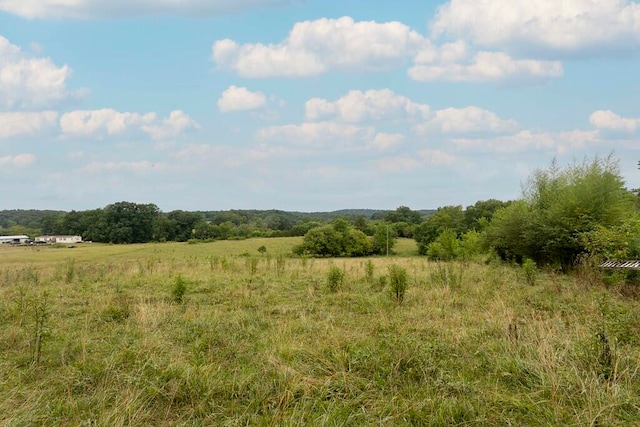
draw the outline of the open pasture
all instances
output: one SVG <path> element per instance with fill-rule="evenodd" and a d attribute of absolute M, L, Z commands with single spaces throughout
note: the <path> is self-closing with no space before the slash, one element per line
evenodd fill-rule
<path fill-rule="evenodd" d="M 524 272 L 519 268 L 503 264 L 435 263 L 414 255 L 413 241 L 400 241 L 398 251 L 403 256 L 356 259 L 293 258 L 286 256 L 299 238 L 215 242 L 202 244 L 80 245 L 76 249 L 45 247 L 0 247 L 0 425 L 184 425 L 497 425 L 634 425 L 640 423 L 640 305 L 631 292 L 598 282 L 595 271 L 583 270 L 570 277 L 552 272 Z M 405 269 L 408 288 L 401 304 L 391 293 L 388 274 L 391 264 Z M 343 272 L 338 281 L 329 282 L 336 267 Z M 256 250 L 264 245 L 268 251 L 263 255 Z"/>

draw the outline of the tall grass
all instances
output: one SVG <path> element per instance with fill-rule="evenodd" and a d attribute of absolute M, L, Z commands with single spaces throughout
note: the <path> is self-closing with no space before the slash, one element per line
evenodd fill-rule
<path fill-rule="evenodd" d="M 74 274 L 67 282 L 70 251 L 65 248 L 0 248 L 0 425 L 524 425 L 640 425 L 640 302 L 617 288 L 539 270 L 534 283 L 529 285 L 519 268 L 500 264 L 432 263 L 418 257 L 401 257 L 336 260 L 286 258 L 292 240 L 117 246 L 80 246 L 73 250 Z M 394 285 L 389 273 L 391 265 L 406 272 L 402 308 L 375 284 L 383 276 L 388 290 Z M 174 304 L 177 277 L 184 283 L 188 303 Z M 256 265 L 242 253 L 253 254 L 265 243 L 270 250 Z M 39 327 L 34 320 L 34 301 L 47 302 Z M 328 292 L 330 280 L 339 271 L 338 292 Z M 35 364 L 37 328 L 42 338 Z M 285 263 L 278 268 L 278 255 Z"/>

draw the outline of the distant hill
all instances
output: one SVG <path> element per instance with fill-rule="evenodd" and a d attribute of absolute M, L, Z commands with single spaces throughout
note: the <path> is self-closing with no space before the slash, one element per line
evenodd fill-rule
<path fill-rule="evenodd" d="M 319 212 L 308 212 L 273 210 L 231 210 L 209 211 L 194 211 L 209 220 L 217 219 L 217 222 L 229 221 L 236 224 L 247 223 L 258 218 L 269 222 L 280 221 L 290 224 L 307 221 L 317 221 L 321 222 L 330 221 L 339 217 L 354 218 L 362 216 L 370 220 L 380 219 L 393 210 L 370 209 L 344 209 L 335 211 Z M 7 228 L 16 225 L 37 229 L 41 227 L 45 218 L 64 215 L 69 212 L 56 210 L 21 210 L 0 210 L 0 228 Z M 436 210 L 417 210 L 425 218 L 434 213 Z"/>
<path fill-rule="evenodd" d="M 15 225 L 19 225 L 31 228 L 39 228 L 43 219 L 49 216 L 64 214 L 64 211 L 48 210 L 2 210 L 0 213 L 0 228 L 8 228 Z"/>

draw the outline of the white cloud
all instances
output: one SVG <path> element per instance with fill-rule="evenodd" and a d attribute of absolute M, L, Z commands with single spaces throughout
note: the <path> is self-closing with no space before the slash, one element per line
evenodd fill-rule
<path fill-rule="evenodd" d="M 457 157 L 453 155 L 442 150 L 434 149 L 426 149 L 418 152 L 418 157 L 426 164 L 430 166 L 450 166 L 454 164 L 458 161 Z"/>
<path fill-rule="evenodd" d="M 436 131 L 448 134 L 456 134 L 486 132 L 498 133 L 507 132 L 511 132 L 517 129 L 518 125 L 515 120 L 501 118 L 493 112 L 473 106 L 462 108 L 450 108 L 438 111 L 434 113 L 434 117 L 426 123 L 416 126 L 416 130 L 421 133 L 431 131 Z"/>
<path fill-rule="evenodd" d="M 24 154 L 15 155 L 11 155 L 0 157 L 0 167 L 25 167 L 29 166 L 34 163 L 36 159 L 33 154 L 24 153 Z"/>
<path fill-rule="evenodd" d="M 276 142 L 281 142 L 304 147 L 338 147 L 338 145 L 346 146 L 352 143 L 360 143 L 373 140 L 376 134 L 373 128 L 325 121 L 326 122 L 318 122 L 304 123 L 300 125 L 294 125 L 274 126 L 261 129 L 257 132 L 258 139 Z"/>
<path fill-rule="evenodd" d="M 53 105 L 75 95 L 66 88 L 66 81 L 71 75 L 71 70 L 66 66 L 58 67 L 48 58 L 33 58 L 26 54 L 17 46 L 12 44 L 5 38 L 0 35 L 0 108 L 18 109 L 29 108 L 40 108 Z"/>
<path fill-rule="evenodd" d="M 410 56 L 418 52 L 425 41 L 421 35 L 399 22 L 378 23 L 373 21 L 354 22 L 349 16 L 336 19 L 321 19 L 296 23 L 285 41 L 278 44 L 240 44 L 228 39 L 216 41 L 213 47 L 213 60 L 219 67 L 233 70 L 244 77 L 305 76 L 318 75 L 335 69 L 346 70 L 381 70 L 400 65 Z"/>
<path fill-rule="evenodd" d="M 577 130 L 553 133 L 550 132 L 536 133 L 526 130 L 512 135 L 503 136 L 492 138 L 457 138 L 452 140 L 453 144 L 460 150 L 475 152 L 514 153 L 528 151 L 542 151 L 552 153 L 563 154 L 571 150 L 575 150 L 599 144 L 600 140 L 598 131 L 587 131 Z"/>
<path fill-rule="evenodd" d="M 399 157 L 386 158 L 375 161 L 374 165 L 376 169 L 382 172 L 389 173 L 395 173 L 411 171 L 416 169 L 422 166 L 422 164 L 419 160 L 414 157 L 404 156 L 397 156 Z"/>
<path fill-rule="evenodd" d="M 101 137 L 121 134 L 134 128 L 138 128 L 143 125 L 153 123 L 156 119 L 155 113 L 149 113 L 142 115 L 137 113 L 119 112 L 113 109 L 102 109 L 100 110 L 80 110 L 66 113 L 60 118 L 60 123 L 63 134 L 71 136 L 78 136 Z"/>
<path fill-rule="evenodd" d="M 623 132 L 632 133 L 640 129 L 640 118 L 635 119 L 633 118 L 624 118 L 610 111 L 599 110 L 590 115 L 590 123 L 599 129 Z"/>
<path fill-rule="evenodd" d="M 455 156 L 442 150 L 436 149 L 427 149 L 418 151 L 415 156 L 399 156 L 375 160 L 374 165 L 377 170 L 387 173 L 396 173 L 407 172 L 421 168 L 430 167 L 451 166 L 458 163 L 467 165 L 467 162 L 463 162 Z"/>
<path fill-rule="evenodd" d="M 80 19 L 152 15 L 177 15 L 199 17 L 239 12 L 250 8 L 280 6 L 292 4 L 294 0 L 178 0 L 81 0 L 0 0 L 0 10 L 31 19 L 42 18 L 76 18 Z"/>
<path fill-rule="evenodd" d="M 467 52 L 454 52 L 458 55 L 447 56 L 440 54 L 434 54 L 430 51 L 421 53 L 416 56 L 416 64 L 408 70 L 409 77 L 418 81 L 433 81 L 440 80 L 458 82 L 484 82 L 510 80 L 525 80 L 556 77 L 561 76 L 564 72 L 562 63 L 558 61 L 546 61 L 527 59 L 515 59 L 502 52 L 479 52 L 467 61 L 460 55 Z"/>
<path fill-rule="evenodd" d="M 373 148 L 380 151 L 385 151 L 390 149 L 400 144 L 405 140 L 405 136 L 401 134 L 378 133 L 374 138 L 370 145 Z"/>
<path fill-rule="evenodd" d="M 526 1 L 516 0 L 451 0 L 440 8 L 430 25 L 433 37 L 444 35 L 454 39 L 470 40 L 475 45 L 515 52 L 552 53 L 589 53 L 640 49 L 640 3 L 626 0 L 545 0 Z"/>
<path fill-rule="evenodd" d="M 251 92 L 245 87 L 237 87 L 233 85 L 223 92 L 217 104 L 221 112 L 244 111 L 258 109 L 262 107 L 266 104 L 266 96 L 260 92 Z"/>
<path fill-rule="evenodd" d="M 122 161 L 120 162 L 92 162 L 79 169 L 83 172 L 95 174 L 104 173 L 113 173 L 126 172 L 138 174 L 143 174 L 154 171 L 159 171 L 164 168 L 164 164 L 157 164 L 147 161 L 130 162 Z"/>
<path fill-rule="evenodd" d="M 155 139 L 163 139 L 176 137 L 188 131 L 200 129 L 199 124 L 188 116 L 187 114 L 179 110 L 175 110 L 170 113 L 169 117 L 163 120 L 161 124 L 145 124 L 141 129 Z"/>
<path fill-rule="evenodd" d="M 409 98 L 399 95 L 388 89 L 381 90 L 369 90 L 365 92 L 354 90 L 334 102 L 319 98 L 313 98 L 306 102 L 306 119 L 311 120 L 322 120 L 332 118 L 337 118 L 346 122 L 359 122 L 409 118 L 426 119 L 429 115 L 430 110 L 429 106 L 412 102 Z"/>
<path fill-rule="evenodd" d="M 57 127 L 58 112 L 52 111 L 44 111 L 42 112 L 0 112 L 0 139 L 10 138 L 19 136 L 24 137 L 31 137 L 40 135 L 44 133 L 51 132 Z"/>
<path fill-rule="evenodd" d="M 148 113 L 144 114 L 125 112 L 119 112 L 113 109 L 102 109 L 100 110 L 81 110 L 65 113 L 60 120 L 60 124 L 63 135 L 79 137 L 80 136 L 98 138 L 103 138 L 109 136 L 115 136 L 137 131 L 143 131 L 155 139 L 162 139 L 177 136 L 189 130 L 198 129 L 199 125 L 186 114 L 179 110 L 172 111 L 169 117 L 158 123 L 156 113 Z"/>

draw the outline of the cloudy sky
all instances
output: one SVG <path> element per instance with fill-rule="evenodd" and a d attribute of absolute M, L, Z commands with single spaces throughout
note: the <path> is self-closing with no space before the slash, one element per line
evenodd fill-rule
<path fill-rule="evenodd" d="M 476 200 L 517 198 L 528 175 L 556 159 L 562 164 L 614 153 L 629 188 L 640 186 L 640 2 L 625 0 L 403 0 L 399 2 L 373 0 L 0 0 L 0 209 L 91 209 L 122 200 L 156 204 L 163 210 L 271 209 L 325 211 L 346 208 L 393 208 L 403 205 L 418 209 L 473 204 Z"/>

